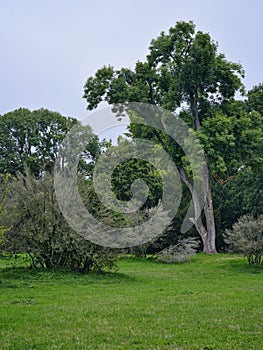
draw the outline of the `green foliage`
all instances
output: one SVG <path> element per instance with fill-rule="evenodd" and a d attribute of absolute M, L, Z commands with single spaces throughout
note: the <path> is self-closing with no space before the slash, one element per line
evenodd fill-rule
<path fill-rule="evenodd" d="M 217 179 L 226 179 L 230 176 L 236 175 L 241 167 L 247 166 L 261 169 L 263 162 L 262 156 L 263 144 L 263 121 L 262 117 L 259 113 L 254 111 L 249 113 L 245 110 L 244 104 L 239 101 L 235 101 L 231 100 L 220 108 L 214 110 L 212 116 L 203 120 L 202 128 L 196 133 L 204 148 L 209 166 L 211 176 Z"/>
<path fill-rule="evenodd" d="M 169 263 L 182 263 L 188 261 L 189 261 L 190 257 L 197 253 L 196 252 L 198 248 L 199 243 L 197 239 L 192 237 L 187 237 L 189 238 L 180 239 L 176 245 L 171 245 L 159 252 L 156 259 L 158 262 Z"/>
<path fill-rule="evenodd" d="M 51 175 L 47 174 L 36 181 L 28 172 L 25 176 L 20 175 L 19 179 L 12 184 L 12 200 L 16 207 L 16 216 L 13 217 L 13 228 L 8 238 L 7 247 L 12 253 L 19 252 L 28 253 L 32 260 L 32 267 L 40 265 L 44 268 L 50 269 L 57 268 L 69 269 L 73 271 L 80 271 L 84 272 L 95 271 L 102 271 L 115 268 L 116 254 L 112 250 L 98 246 L 86 240 L 72 230 L 67 223 L 58 207 L 53 186 L 53 180 Z"/>
<path fill-rule="evenodd" d="M 195 25 L 191 22 L 178 22 L 175 27 L 170 28 L 168 34 L 163 33 L 156 39 L 152 40 L 149 50 L 148 61 L 157 68 L 160 79 L 160 86 L 162 93 L 161 105 L 172 111 L 184 101 L 191 104 L 191 109 L 195 108 L 194 104 L 197 102 L 200 107 L 205 100 L 216 102 L 221 99 L 228 99 L 233 96 L 236 90 L 243 88 L 240 79 L 244 74 L 241 65 L 229 62 L 225 58 L 223 54 L 217 54 L 217 46 L 211 39 L 210 35 L 199 31 L 195 34 Z"/>
<path fill-rule="evenodd" d="M 263 85 L 262 83 L 255 86 L 247 93 L 246 107 L 248 111 L 256 111 L 263 115 Z"/>
<path fill-rule="evenodd" d="M 33 111 L 23 108 L 21 108 L 0 116 L 0 174 L 8 173 L 15 175 L 25 172 L 25 165 L 35 176 L 39 176 L 46 171 L 52 171 L 55 158 L 57 155 L 58 149 L 66 133 L 73 125 L 77 123 L 76 119 L 64 117 L 61 114 L 43 109 Z"/>
<path fill-rule="evenodd" d="M 263 216 L 260 216 L 256 219 L 248 215 L 240 218 L 233 226 L 232 230 L 226 230 L 225 237 L 226 243 L 229 244 L 229 250 L 236 252 L 242 252 L 247 257 L 249 265 L 254 265 L 263 266 Z"/>
<path fill-rule="evenodd" d="M 144 209 L 154 207 L 159 204 L 158 203 L 162 195 L 162 179 L 160 174 L 160 170 L 156 169 L 152 164 L 141 159 L 132 158 L 125 161 L 116 166 L 112 174 L 111 181 L 112 190 L 118 199 L 123 201 L 127 201 L 131 199 L 133 195 L 131 188 L 133 183 L 138 179 L 144 180 L 148 187 L 149 191 L 147 199 L 143 206 Z M 121 154 L 126 154 L 126 150 L 128 152 L 129 148 L 134 146 L 132 141 L 124 138 L 119 138 L 118 142 L 117 149 L 121 149 Z M 157 156 L 153 151 L 152 158 L 156 161 L 158 160 Z M 114 152 L 114 147 L 111 147 L 112 151 L 110 152 Z M 162 160 L 159 158 L 159 162 L 161 165 Z M 141 156 L 143 156 L 143 150 L 141 150 Z"/>
<path fill-rule="evenodd" d="M 212 183 L 212 188 L 215 211 L 215 218 L 217 230 L 217 246 L 221 249 L 226 249 L 227 247 L 223 237 L 225 230 L 231 228 L 238 219 L 242 216 L 249 214 L 256 218 L 263 213 L 262 200 L 263 202 L 263 178 L 262 173 L 258 173 L 255 168 L 243 166 L 233 175 L 228 175 L 214 176 Z"/>
<path fill-rule="evenodd" d="M 4 245 L 5 241 L 5 233 L 10 229 L 6 227 L 6 226 L 5 222 L 4 222 L 7 216 L 7 206 L 6 204 L 7 198 L 9 191 L 9 186 L 10 176 L 11 175 L 7 174 L 2 176 L 0 180 L 0 250 L 3 245 Z"/>
<path fill-rule="evenodd" d="M 233 143 L 233 138 L 230 125 L 225 115 L 221 116 L 221 121 L 216 125 L 218 129 L 214 128 L 211 136 L 210 129 L 213 124 L 213 109 L 226 103 L 232 99 L 237 91 L 243 93 L 244 88 L 241 80 L 244 76 L 244 72 L 240 64 L 229 62 L 223 54 L 217 52 L 217 45 L 211 38 L 209 34 L 195 30 L 195 25 L 191 22 L 177 22 L 175 26 L 170 28 L 167 34 L 163 32 L 151 42 L 148 55 L 145 62 L 137 62 L 134 70 L 123 68 L 115 71 L 113 67 L 104 67 L 98 70 L 94 77 L 89 77 L 84 87 L 84 97 L 87 101 L 88 110 L 96 108 L 101 101 L 105 101 L 113 105 L 117 115 L 122 115 L 126 102 L 144 102 L 163 107 L 176 114 L 178 106 L 181 110 L 180 115 L 205 145 L 207 153 L 204 157 L 204 161 L 208 161 L 211 174 L 215 171 L 226 172 L 225 145 L 232 153 Z M 161 145 L 171 157 L 180 171 L 180 175 L 191 194 L 196 208 L 200 206 L 192 190 L 191 174 L 188 170 L 188 162 L 180 147 L 168 137 L 165 133 L 147 126 L 136 125 L 136 117 L 130 125 L 131 136 L 138 138 L 148 138 Z M 213 211 L 213 205 L 209 180 L 205 165 L 202 171 L 206 198 L 204 208 L 205 225 L 200 220 L 195 219 L 194 225 L 202 238 L 205 251 L 212 253 L 216 252 L 215 241 L 215 229 Z M 205 127 L 204 120 L 211 118 Z M 228 160 L 232 157 L 227 154 Z"/>
<path fill-rule="evenodd" d="M 175 26 L 170 28 L 167 35 L 163 31 L 157 39 L 152 40 L 146 62 L 137 61 L 134 71 L 125 68 L 115 71 L 113 67 L 104 67 L 98 70 L 94 77 L 89 77 L 84 88 L 84 97 L 87 101 L 89 110 L 96 108 L 103 99 L 111 104 L 126 102 L 146 102 L 162 106 L 167 109 L 173 111 L 185 101 L 193 107 L 195 102 L 201 106 L 204 100 L 217 102 L 231 98 L 236 91 L 243 88 L 240 78 L 244 76 L 244 72 L 240 64 L 233 63 L 226 60 L 223 54 L 217 54 L 217 46 L 211 39 L 210 35 L 199 31 L 195 34 L 195 25 L 191 22 L 178 22 Z"/>

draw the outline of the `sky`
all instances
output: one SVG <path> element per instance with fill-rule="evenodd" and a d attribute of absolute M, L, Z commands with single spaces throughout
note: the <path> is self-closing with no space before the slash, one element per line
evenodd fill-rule
<path fill-rule="evenodd" d="M 173 0 L 96 0 L 0 0 L 0 42 L 1 46 L 0 69 L 0 115 L 21 107 L 32 109 L 46 108 L 59 112 L 63 115 L 83 119 L 90 113 L 83 98 L 83 87 L 87 78 L 95 73 L 103 65 L 112 65 L 116 68 L 125 67 L 133 68 L 137 60 L 144 60 L 152 38 L 156 38 L 162 31 L 166 31 L 178 21 L 194 20 L 197 30 L 209 33 L 219 46 L 218 51 L 224 53 L 229 60 L 241 63 L 246 71 L 245 85 L 248 90 L 263 80 L 263 25 L 262 21 L 263 1 L 259 0 L 216 0 Z"/>

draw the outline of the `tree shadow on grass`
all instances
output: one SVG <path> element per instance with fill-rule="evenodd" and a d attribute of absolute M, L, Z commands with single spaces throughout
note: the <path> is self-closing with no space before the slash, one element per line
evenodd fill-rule
<path fill-rule="evenodd" d="M 83 273 L 59 269 L 49 270 L 41 268 L 36 268 L 32 269 L 27 266 L 19 266 L 7 264 L 6 265 L 2 263 L 0 269 L 0 288 L 16 288 L 20 285 L 33 284 L 31 282 L 68 284 L 81 285 L 102 284 L 136 283 L 140 283 L 140 279 L 117 271 L 115 272 L 107 272 L 99 273 L 95 272 Z"/>
<path fill-rule="evenodd" d="M 219 268 L 223 268 L 229 272 L 239 273 L 248 274 L 258 274 L 262 273 L 263 275 L 263 267 L 249 265 L 247 260 L 245 257 L 241 256 L 235 257 L 237 256 L 233 256 L 233 258 L 226 259 L 226 258 L 223 259 L 219 262 L 217 262 L 216 267 Z"/>

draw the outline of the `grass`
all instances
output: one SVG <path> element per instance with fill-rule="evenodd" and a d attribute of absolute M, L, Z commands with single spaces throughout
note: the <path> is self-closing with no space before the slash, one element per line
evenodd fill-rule
<path fill-rule="evenodd" d="M 150 260 L 125 257 L 118 260 L 119 272 L 101 275 L 85 275 L 41 270 L 33 271 L 22 267 L 23 261 L 19 259 L 16 265 L 7 257 L 0 258 L 0 313 L 1 349 L 37 350 L 48 349 L 70 350 L 75 349 L 162 349 L 223 349 L 253 349 L 258 350 L 263 349 L 262 327 L 263 311 L 263 269 L 249 267 L 243 257 L 219 254 L 211 256 L 201 254 L 194 257 L 190 263 L 172 265 L 158 264 Z"/>

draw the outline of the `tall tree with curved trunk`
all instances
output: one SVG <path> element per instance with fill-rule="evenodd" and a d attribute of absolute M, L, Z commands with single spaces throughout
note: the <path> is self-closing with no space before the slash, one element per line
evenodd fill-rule
<path fill-rule="evenodd" d="M 137 62 L 134 70 L 124 68 L 117 70 L 110 66 L 105 66 L 97 71 L 94 77 L 89 77 L 84 87 L 84 97 L 88 103 L 87 108 L 91 110 L 97 107 L 102 100 L 114 105 L 127 102 L 144 102 L 160 106 L 173 112 L 184 109 L 183 115 L 190 128 L 198 135 L 202 128 L 203 119 L 210 117 L 209 112 L 213 106 L 221 104 L 233 97 L 237 91 L 243 91 L 241 78 L 245 75 L 241 65 L 227 61 L 224 55 L 217 52 L 217 45 L 211 38 L 209 34 L 195 31 L 195 25 L 191 22 L 178 22 L 175 26 L 170 28 L 167 34 L 163 32 L 151 42 L 148 55 L 145 62 Z M 216 253 L 215 239 L 216 233 L 215 229 L 212 197 L 209 178 L 209 165 L 204 154 L 204 165 L 202 171 L 202 177 L 204 189 L 204 215 L 205 223 L 196 215 L 191 219 L 202 239 L 204 251 L 208 253 Z M 183 156 L 175 144 L 171 150 L 171 145 L 164 135 L 156 130 L 150 134 L 156 138 L 169 149 L 177 165 L 182 180 L 190 191 L 196 211 L 201 207 L 192 185 L 192 180 L 184 165 Z M 131 134 L 137 137 L 147 134 L 146 130 L 130 125 Z"/>

